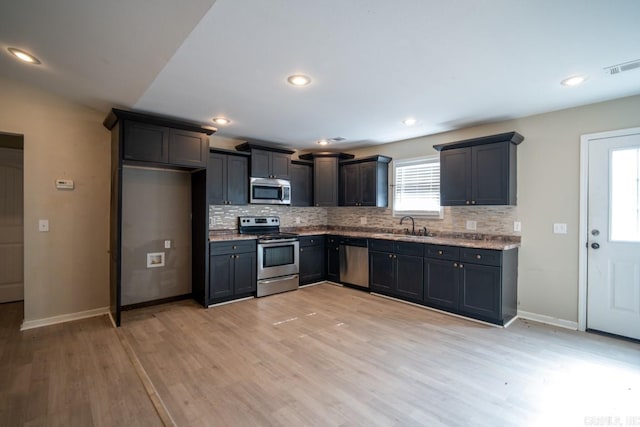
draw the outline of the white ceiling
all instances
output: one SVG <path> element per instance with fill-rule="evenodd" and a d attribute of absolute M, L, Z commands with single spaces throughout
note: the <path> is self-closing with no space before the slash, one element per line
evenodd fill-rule
<path fill-rule="evenodd" d="M 0 16 L 0 45 L 26 48 L 42 60 L 42 67 L 29 66 L 13 61 L 8 54 L 0 55 L 0 75 L 25 81 L 105 111 L 112 106 L 134 108 L 209 124 L 213 116 L 227 116 L 233 123 L 218 130 L 219 136 L 275 142 L 295 148 L 315 148 L 315 140 L 341 136 L 347 140 L 330 148 L 338 150 L 420 136 L 463 127 L 640 94 L 640 68 L 611 77 L 602 68 L 640 58 L 640 1 L 636 0 L 405 0 L 397 1 L 375 0 L 204 0 L 180 2 L 169 0 L 58 0 L 54 2 L 22 0 L 3 7 Z M 308 87 L 296 88 L 285 82 L 288 75 L 299 72 L 309 75 L 314 81 Z M 571 88 L 559 85 L 562 79 L 576 73 L 590 76 L 584 85 Z M 400 121 L 411 116 L 419 121 L 414 127 L 405 127 Z"/>

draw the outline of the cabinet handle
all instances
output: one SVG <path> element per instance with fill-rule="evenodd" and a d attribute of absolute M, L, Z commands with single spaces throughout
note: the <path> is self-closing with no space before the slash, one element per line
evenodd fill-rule
<path fill-rule="evenodd" d="M 476 203 L 476 201 L 472 201 L 471 204 L 475 205 Z"/>
<path fill-rule="evenodd" d="M 438 250 L 438 255 L 442 255 L 443 253 L 443 251 L 442 250 Z"/>
<path fill-rule="evenodd" d="M 458 267 L 458 264 L 456 263 L 453 264 L 454 267 Z"/>
<path fill-rule="evenodd" d="M 459 268 L 463 268 L 463 264 L 459 264 Z"/>
<path fill-rule="evenodd" d="M 468 201 L 466 201 L 466 204 L 468 205 L 471 203 Z"/>
<path fill-rule="evenodd" d="M 476 255 L 476 259 L 481 259 L 481 255 L 477 254 L 479 255 Z"/>
<path fill-rule="evenodd" d="M 235 249 L 233 250 L 237 249 L 237 246 L 236 245 L 233 245 L 232 249 Z"/>
<path fill-rule="evenodd" d="M 396 259 L 397 259 L 397 255 L 394 255 L 393 258 Z"/>
<path fill-rule="evenodd" d="M 302 248 L 301 247 L 300 252 L 303 252 L 305 250 Z"/>
<path fill-rule="evenodd" d="M 394 255 L 390 254 L 387 256 L 391 259 L 393 256 Z"/>

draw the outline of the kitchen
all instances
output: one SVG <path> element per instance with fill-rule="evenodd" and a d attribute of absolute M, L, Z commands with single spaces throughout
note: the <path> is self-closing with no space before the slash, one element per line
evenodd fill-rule
<path fill-rule="evenodd" d="M 47 234 L 25 226 L 25 303 L 23 315 L 26 326 L 45 325 L 105 312 L 109 302 L 108 265 L 109 229 L 109 136 L 102 125 L 106 111 L 114 106 L 112 102 L 100 109 L 86 107 L 84 103 L 60 96 L 52 87 L 23 82 L 16 74 L 2 76 L 1 130 L 25 135 L 25 215 L 25 224 L 37 224 L 39 219 L 49 218 L 52 228 Z M 600 98 L 583 105 L 521 117 L 476 124 L 471 120 L 462 128 L 428 136 L 417 136 L 375 146 L 343 150 L 357 156 L 384 155 L 395 160 L 434 154 L 433 145 L 516 130 L 527 138 L 518 149 L 518 205 L 514 207 L 445 207 L 442 220 L 417 220 L 417 225 L 433 230 L 463 231 L 467 221 L 476 221 L 478 233 L 521 235 L 522 241 L 519 259 L 519 311 L 540 320 L 576 329 L 579 321 L 578 311 L 579 179 L 579 139 L 584 134 L 638 126 L 636 113 L 640 108 L 640 101 L 635 90 L 626 90 L 611 98 Z M 283 227 L 296 227 L 298 217 L 302 226 L 360 226 L 361 218 L 365 216 L 368 225 L 402 230 L 406 227 L 388 209 L 361 207 L 295 208 L 274 207 L 264 211 L 280 217 Z M 262 214 L 262 210 L 250 205 L 242 208 L 234 206 L 216 206 L 211 210 L 215 228 L 236 229 L 238 216 Z M 233 150 L 243 140 L 222 136 L 218 132 L 211 137 L 212 147 Z M 52 184 L 56 178 L 75 179 L 77 186 L 75 192 L 60 192 Z M 568 234 L 553 234 L 553 223 L 568 224 Z M 513 232 L 513 224 L 517 221 L 522 223 L 522 233 Z M 17 66 L 3 63 L 3 71 Z M 619 76 L 626 79 L 635 70 Z"/>

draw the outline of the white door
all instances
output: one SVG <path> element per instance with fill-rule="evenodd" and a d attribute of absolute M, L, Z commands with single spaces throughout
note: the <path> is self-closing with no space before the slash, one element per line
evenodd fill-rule
<path fill-rule="evenodd" d="M 588 189 L 588 234 L 587 283 L 587 328 L 633 338 L 640 339 L 640 132 L 589 140 Z"/>
<path fill-rule="evenodd" d="M 23 169 L 23 151 L 19 149 L 4 148 L 0 146 L 0 303 L 22 300 L 24 295 L 23 284 Z"/>

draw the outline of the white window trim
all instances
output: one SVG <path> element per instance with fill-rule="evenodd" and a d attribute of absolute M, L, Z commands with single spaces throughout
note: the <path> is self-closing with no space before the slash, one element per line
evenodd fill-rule
<path fill-rule="evenodd" d="M 393 160 L 392 174 L 391 179 L 392 184 L 390 186 L 392 213 L 393 217 L 411 216 L 416 217 L 421 217 L 433 219 L 442 219 L 444 218 L 442 205 L 438 211 L 395 211 L 395 192 L 396 182 L 395 178 L 396 172 L 396 168 L 429 161 L 439 160 L 439 154 L 434 155 L 424 156 L 421 157 Z"/>

